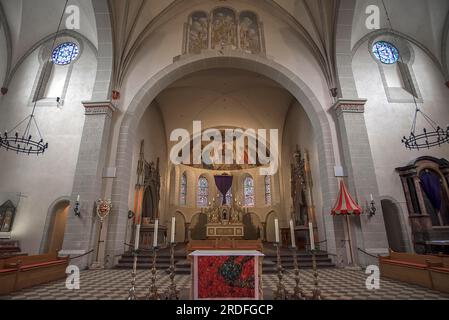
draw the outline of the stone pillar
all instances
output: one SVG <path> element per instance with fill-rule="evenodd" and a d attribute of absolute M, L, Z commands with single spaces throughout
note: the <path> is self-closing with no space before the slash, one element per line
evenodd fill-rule
<path fill-rule="evenodd" d="M 84 254 L 95 248 L 98 240 L 99 222 L 95 213 L 95 204 L 98 199 L 102 198 L 102 184 L 103 170 L 105 166 L 109 140 L 111 121 L 114 108 L 110 102 L 84 102 L 85 112 L 85 120 L 72 192 L 72 206 L 68 216 L 63 247 L 61 254 L 74 256 Z M 96 251 L 84 257 L 73 261 L 73 264 L 77 265 L 81 268 L 87 268 L 95 258 Z M 78 195 L 80 196 L 80 205 L 81 213 L 79 217 L 75 215 L 73 208 Z"/>
<path fill-rule="evenodd" d="M 388 252 L 388 241 L 383 216 L 375 170 L 364 115 L 364 107 L 367 100 L 357 99 L 351 100 L 341 100 L 337 101 L 334 107 L 336 113 L 340 136 L 344 162 L 348 179 L 348 186 L 352 195 L 363 208 L 367 209 L 370 201 L 370 195 L 372 194 L 376 203 L 377 211 L 375 216 L 371 217 L 365 211 L 360 218 L 352 217 L 350 220 L 352 223 L 351 227 L 353 236 L 353 250 L 356 262 L 363 264 L 373 261 L 368 256 L 357 250 L 359 248 L 373 255 L 383 254 Z"/>

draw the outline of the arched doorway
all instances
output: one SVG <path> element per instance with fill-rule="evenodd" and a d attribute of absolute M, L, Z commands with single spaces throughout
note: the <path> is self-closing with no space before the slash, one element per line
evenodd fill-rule
<path fill-rule="evenodd" d="M 56 201 L 50 208 L 48 213 L 47 218 L 46 224 L 44 232 L 44 238 L 43 242 L 41 246 L 41 253 L 52 253 L 57 252 L 61 250 L 63 245 L 65 231 L 68 214 L 70 206 L 70 201 L 66 199 L 62 199 Z"/>
<path fill-rule="evenodd" d="M 396 203 L 389 199 L 382 199 L 381 203 L 383 214 L 387 235 L 389 247 L 394 251 L 399 252 L 407 252 L 406 242 L 404 238 L 404 231 L 402 227 L 401 218 L 401 211 Z"/>

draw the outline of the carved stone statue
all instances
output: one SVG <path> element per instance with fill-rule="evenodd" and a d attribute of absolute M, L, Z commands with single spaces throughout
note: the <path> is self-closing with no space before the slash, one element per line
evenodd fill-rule
<path fill-rule="evenodd" d="M 298 148 L 294 155 L 294 162 L 292 165 L 291 171 L 292 176 L 291 181 L 291 194 L 293 202 L 293 215 L 296 221 L 296 225 L 306 225 L 308 222 L 308 218 L 306 194 L 306 187 L 307 189 L 305 174 L 305 161 L 303 158 L 301 153 Z"/>

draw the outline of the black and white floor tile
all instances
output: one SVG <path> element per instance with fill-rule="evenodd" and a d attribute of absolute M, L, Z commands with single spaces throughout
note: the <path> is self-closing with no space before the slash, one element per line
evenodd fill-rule
<path fill-rule="evenodd" d="M 365 283 L 367 276 L 363 271 L 335 269 L 320 269 L 319 274 L 320 288 L 324 299 L 337 300 L 449 300 L 449 295 L 434 291 L 421 287 L 386 279 L 381 279 L 379 290 L 367 290 Z M 67 290 L 64 280 L 21 291 L 5 297 L 0 297 L 3 300 L 126 300 L 130 286 L 131 274 L 129 270 L 93 270 L 81 272 L 80 290 Z M 147 294 L 151 280 L 151 271 L 142 271 L 138 273 L 136 291 L 138 295 L 143 297 Z M 306 294 L 311 294 L 313 287 L 313 272 L 304 269 L 301 273 L 301 285 Z M 181 298 L 187 299 L 191 283 L 191 276 L 176 276 L 176 283 L 182 294 Z M 278 281 L 277 275 L 265 275 L 263 279 L 264 291 L 268 299 L 273 295 L 269 294 L 275 289 Z M 163 272 L 158 273 L 157 285 L 160 293 L 166 292 L 170 281 L 169 276 Z M 295 285 L 295 280 L 292 272 L 284 275 L 284 284 L 288 290 L 292 291 Z"/>

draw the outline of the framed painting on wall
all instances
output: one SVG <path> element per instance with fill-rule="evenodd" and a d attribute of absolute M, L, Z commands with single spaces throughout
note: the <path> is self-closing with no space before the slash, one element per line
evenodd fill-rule
<path fill-rule="evenodd" d="M 0 207 L 0 232 L 11 232 L 13 226 L 16 210 L 15 206 L 13 204 L 10 200 L 8 200 L 1 206 Z"/>

